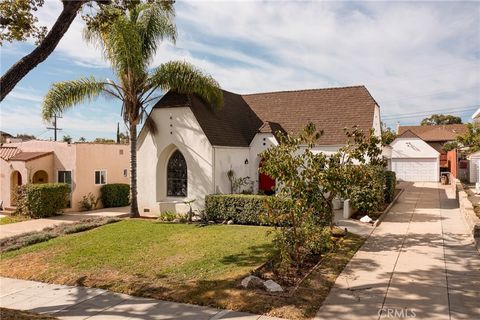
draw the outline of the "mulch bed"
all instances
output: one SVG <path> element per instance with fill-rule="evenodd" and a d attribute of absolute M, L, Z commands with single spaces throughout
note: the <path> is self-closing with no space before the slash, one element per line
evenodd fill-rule
<path fill-rule="evenodd" d="M 58 318 L 47 315 L 42 315 L 35 313 L 27 311 L 15 310 L 14 309 L 2 308 L 0 306 L 0 319 L 3 320 L 53 320 L 58 319 Z"/>

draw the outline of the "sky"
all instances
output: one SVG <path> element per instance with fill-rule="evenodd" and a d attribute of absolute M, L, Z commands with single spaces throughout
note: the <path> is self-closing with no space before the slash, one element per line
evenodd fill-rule
<path fill-rule="evenodd" d="M 480 105 L 480 2 L 427 1 L 417 2 L 370 1 L 366 2 L 340 1 L 179 1 L 175 3 L 178 39 L 176 44 L 164 42 L 152 62 L 152 67 L 171 60 L 182 60 L 190 62 L 215 78 L 224 89 L 238 93 L 249 93 L 358 85 L 365 85 L 380 106 L 382 119 L 388 126 L 395 128 L 398 121 L 402 125 L 415 125 L 431 113 L 446 113 L 458 115 L 466 122 Z M 13 134 L 28 133 L 43 139 L 50 139 L 54 134 L 41 119 L 40 114 L 42 100 L 52 83 L 93 75 L 99 78 L 115 78 L 98 48 L 85 43 L 82 37 L 83 21 L 78 16 L 53 54 L 24 78 L 0 105 L 0 130 Z M 92 139 L 97 137 L 114 138 L 118 121 L 123 129 L 119 101 L 100 99 L 80 105 L 65 113 L 57 123 L 62 130 L 58 135 L 69 135 L 75 140 L 81 137 Z M 2 45 L 0 66 L 2 74 L 15 62 L 34 48 L 33 41 Z M 61 0 L 46 0 L 38 15 L 40 24 L 51 27 L 61 10 Z"/>

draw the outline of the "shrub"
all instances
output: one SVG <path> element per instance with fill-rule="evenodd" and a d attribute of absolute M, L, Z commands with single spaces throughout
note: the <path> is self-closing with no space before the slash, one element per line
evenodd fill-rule
<path fill-rule="evenodd" d="M 161 221 L 170 222 L 177 218 L 177 214 L 174 212 L 169 211 L 165 211 L 160 213 L 160 217 L 159 218 Z"/>
<path fill-rule="evenodd" d="M 385 172 L 383 168 L 379 166 L 365 165 L 358 165 L 351 168 L 354 172 L 352 176 L 352 185 L 348 195 L 353 207 L 355 207 L 360 213 L 372 213 L 379 210 L 384 203 Z"/>
<path fill-rule="evenodd" d="M 387 171 L 386 170 L 385 175 L 384 197 L 386 203 L 388 203 L 392 202 L 395 196 L 396 180 L 396 176 L 395 172 L 391 171 Z"/>
<path fill-rule="evenodd" d="M 99 201 L 92 193 L 88 193 L 88 195 L 84 195 L 80 201 L 79 202 L 80 210 L 83 211 L 89 211 L 97 208 L 98 203 Z"/>
<path fill-rule="evenodd" d="M 205 212 L 208 220 L 220 221 L 231 220 L 238 224 L 259 225 L 263 225 L 267 224 L 264 220 L 262 216 L 266 196 L 255 195 L 233 194 L 224 195 L 222 194 L 217 194 L 213 195 L 208 195 L 205 200 Z"/>
<path fill-rule="evenodd" d="M 49 217 L 57 214 L 63 208 L 67 207 L 70 195 L 70 185 L 63 183 L 46 183 L 44 184 L 29 184 L 19 187 L 19 190 L 17 198 L 17 208 L 16 213 L 35 218 Z"/>
<path fill-rule="evenodd" d="M 104 207 L 120 207 L 129 205 L 130 186 L 127 184 L 106 184 L 101 187 L 101 199 Z"/>

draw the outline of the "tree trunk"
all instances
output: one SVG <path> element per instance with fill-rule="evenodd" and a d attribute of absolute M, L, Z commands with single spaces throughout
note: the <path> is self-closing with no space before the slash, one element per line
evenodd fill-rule
<path fill-rule="evenodd" d="M 82 5 L 91 0 L 78 0 L 76 1 L 63 1 L 63 9 L 52 28 L 48 33 L 43 41 L 29 54 L 25 56 L 14 64 L 0 79 L 0 103 L 4 99 L 9 92 L 15 87 L 17 83 L 33 69 L 47 58 L 54 50 L 63 36 L 66 32 L 77 15 L 78 10 L 80 9 Z"/>
<path fill-rule="evenodd" d="M 130 123 L 130 146 L 131 168 L 131 183 L 130 187 L 131 193 L 131 208 L 129 216 L 132 218 L 138 217 L 140 216 L 138 208 L 137 197 L 137 156 L 136 152 L 137 138 L 137 124 Z"/>

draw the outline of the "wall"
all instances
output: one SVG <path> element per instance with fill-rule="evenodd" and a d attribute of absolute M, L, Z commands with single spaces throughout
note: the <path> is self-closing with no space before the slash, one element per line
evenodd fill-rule
<path fill-rule="evenodd" d="M 214 193 L 213 176 L 213 149 L 211 145 L 190 109 L 186 107 L 177 107 L 175 108 L 161 108 L 153 109 L 150 116 L 157 126 L 157 132 L 153 135 L 144 127 L 140 133 L 137 146 L 138 175 L 138 196 L 140 215 L 158 215 L 162 207 L 181 212 L 185 212 L 188 208 L 181 202 L 185 200 L 196 199 L 193 208 L 198 210 L 203 207 L 205 194 Z M 177 147 L 183 155 L 187 163 L 188 173 L 188 184 L 187 197 L 183 198 L 173 197 L 166 197 L 166 167 L 168 159 Z"/>
<path fill-rule="evenodd" d="M 472 154 L 469 158 L 469 179 L 470 183 L 473 183 L 480 182 L 480 152 L 476 152 L 478 153 Z"/>
<path fill-rule="evenodd" d="M 258 133 L 252 140 L 250 144 L 249 157 L 249 176 L 251 177 L 253 184 L 253 192 L 256 193 L 258 192 L 259 178 L 259 166 L 261 159 L 259 156 L 260 153 L 272 146 L 279 145 L 276 139 L 272 133 Z"/>
<path fill-rule="evenodd" d="M 250 150 L 246 147 L 242 148 L 224 147 L 214 147 L 214 169 L 215 175 L 214 179 L 215 189 L 215 193 L 223 193 L 227 194 L 231 192 L 231 186 L 227 174 L 230 169 L 234 171 L 236 178 L 250 177 L 252 182 L 256 180 L 256 177 L 250 174 L 250 167 L 254 165 L 250 163 Z M 248 164 L 244 164 L 246 159 L 248 160 Z M 248 190 L 248 187 L 244 188 Z"/>
<path fill-rule="evenodd" d="M 459 177 L 457 173 L 457 153 L 456 149 L 451 150 L 446 153 L 448 167 L 451 174 L 454 178 L 458 178 Z"/>
<path fill-rule="evenodd" d="M 439 153 L 425 142 L 418 138 L 398 138 L 393 141 L 391 145 L 392 149 L 392 158 L 439 158 Z"/>
<path fill-rule="evenodd" d="M 76 165 L 73 170 L 72 177 L 74 183 L 72 195 L 72 210 L 80 210 L 79 203 L 83 196 L 91 192 L 96 198 L 100 197 L 100 191 L 101 185 L 95 185 L 95 170 L 106 170 L 106 184 L 117 183 L 121 183 L 130 184 L 130 145 L 110 144 L 79 143 L 73 145 L 76 150 Z M 127 176 L 123 176 L 125 168 L 127 171 Z"/>

